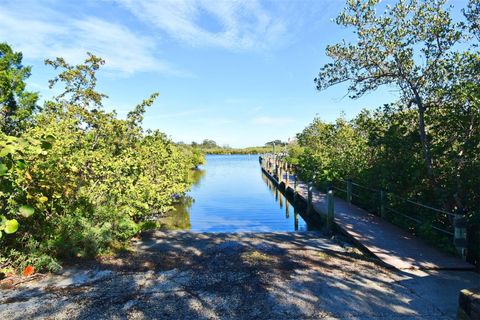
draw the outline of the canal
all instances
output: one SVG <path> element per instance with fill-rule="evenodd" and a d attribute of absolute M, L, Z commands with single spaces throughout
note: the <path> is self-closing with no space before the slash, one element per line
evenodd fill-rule
<path fill-rule="evenodd" d="M 199 232 L 229 232 L 252 231 L 259 232 L 282 231 L 302 231 L 314 229 L 302 217 L 290 202 L 276 188 L 262 172 L 258 160 L 258 155 L 206 155 L 206 164 L 194 175 L 195 182 L 187 197 L 165 221 L 165 225 L 171 228 L 189 230 Z"/>

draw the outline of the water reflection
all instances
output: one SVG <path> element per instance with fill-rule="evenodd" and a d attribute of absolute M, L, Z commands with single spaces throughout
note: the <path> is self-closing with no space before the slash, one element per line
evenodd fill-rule
<path fill-rule="evenodd" d="M 305 212 L 296 207 L 275 185 L 268 177 L 267 175 L 262 172 L 262 179 L 267 186 L 269 191 L 273 194 L 276 202 L 278 202 L 280 209 L 282 209 L 285 203 L 285 219 L 290 220 L 290 208 L 292 207 L 294 212 L 293 221 L 293 231 L 299 231 L 318 230 L 320 227 L 320 223 L 318 220 L 314 221 L 309 221 L 312 219 L 309 219 Z"/>
<path fill-rule="evenodd" d="M 297 211 L 295 209 L 294 214 L 294 227 L 295 231 L 297 231 L 299 227 L 299 219 L 298 215 L 299 215 Z"/>
<path fill-rule="evenodd" d="M 197 170 L 193 170 L 190 172 L 189 181 L 191 182 L 192 186 L 199 186 L 202 180 L 206 173 L 206 170 L 202 169 L 195 169 Z"/>
<path fill-rule="evenodd" d="M 186 196 L 179 199 L 179 203 L 174 206 L 174 210 L 165 216 L 160 219 L 160 229 L 177 230 L 190 230 L 191 226 L 190 221 L 190 209 L 195 201 L 192 197 Z"/>
<path fill-rule="evenodd" d="M 175 211 L 165 219 L 164 227 L 171 229 L 181 229 L 205 232 L 270 231 L 285 231 L 308 230 L 308 225 L 289 201 L 261 171 L 258 161 L 258 156 L 250 155 L 222 155 L 218 156 L 207 156 L 207 164 L 199 170 L 193 172 L 191 177 L 193 185 L 187 197 L 177 206 Z M 293 217 L 290 214 L 290 210 L 294 211 Z"/>

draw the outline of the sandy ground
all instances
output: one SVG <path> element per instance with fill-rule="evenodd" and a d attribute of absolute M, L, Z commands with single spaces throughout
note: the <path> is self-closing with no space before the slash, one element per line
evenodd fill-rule
<path fill-rule="evenodd" d="M 50 275 L 9 288 L 0 290 L 0 319 L 246 319 L 455 319 L 458 291 L 462 288 L 480 285 L 480 276 L 474 272 L 393 270 L 385 268 L 347 243 L 327 238 L 316 232 L 294 233 L 247 233 L 225 234 L 221 233 L 155 232 L 132 244 L 134 251 L 67 268 L 59 275 Z"/>

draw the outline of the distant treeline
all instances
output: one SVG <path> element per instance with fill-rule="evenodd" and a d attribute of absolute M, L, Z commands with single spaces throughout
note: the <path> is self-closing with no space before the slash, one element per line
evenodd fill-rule
<path fill-rule="evenodd" d="M 250 147 L 242 148 L 233 148 L 227 145 L 220 146 L 213 140 L 208 139 L 204 139 L 201 143 L 193 142 L 188 146 L 199 150 L 203 153 L 208 154 L 257 154 L 273 152 L 274 150 L 273 146 L 275 146 L 275 151 L 278 152 L 284 150 L 288 143 L 280 140 L 276 140 L 268 142 L 263 146 Z M 179 141 L 178 145 L 185 145 L 185 143 Z"/>
<path fill-rule="evenodd" d="M 269 147 L 265 146 L 263 147 L 258 147 L 236 148 L 218 148 L 202 149 L 203 152 L 207 154 L 259 154 L 272 152 L 272 147 Z"/>

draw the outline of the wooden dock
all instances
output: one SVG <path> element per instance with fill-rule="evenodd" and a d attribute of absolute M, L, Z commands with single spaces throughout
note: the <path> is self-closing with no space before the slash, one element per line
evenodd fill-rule
<path fill-rule="evenodd" d="M 460 258 L 443 252 L 427 244 L 417 237 L 379 217 L 366 211 L 339 198 L 334 197 L 334 223 L 340 230 L 352 238 L 356 243 L 376 257 L 387 266 L 402 270 L 407 269 L 436 270 L 473 270 L 474 266 L 464 261 Z M 280 182 L 274 173 L 262 166 L 262 171 L 275 183 L 288 193 L 293 193 L 307 202 L 308 197 L 308 187 L 305 182 L 297 180 L 287 172 L 281 172 L 277 177 L 282 177 Z M 312 187 L 312 208 L 317 214 L 326 215 L 328 210 L 327 195 Z"/>

